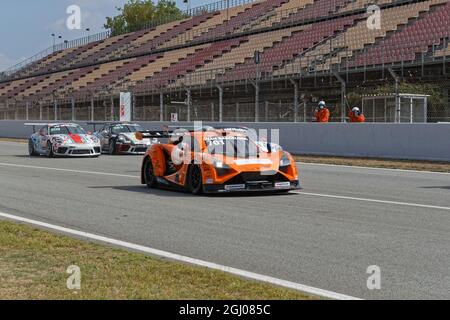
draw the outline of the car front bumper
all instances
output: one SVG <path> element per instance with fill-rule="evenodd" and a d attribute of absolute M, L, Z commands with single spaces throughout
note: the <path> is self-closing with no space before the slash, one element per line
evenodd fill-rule
<path fill-rule="evenodd" d="M 299 190 L 301 188 L 298 180 L 286 182 L 287 181 L 276 181 L 272 182 L 262 181 L 247 182 L 240 184 L 205 184 L 203 190 L 205 194 L 224 193 L 256 192 L 283 192 L 295 190 Z"/>
<path fill-rule="evenodd" d="M 101 149 L 99 145 L 63 145 L 56 147 L 54 150 L 54 156 L 69 157 L 93 157 L 100 156 L 101 152 Z"/>
<path fill-rule="evenodd" d="M 116 147 L 117 153 L 121 154 L 138 155 L 144 155 L 150 146 L 148 145 L 143 145 L 145 144 L 140 145 L 130 144 L 118 143 Z"/>

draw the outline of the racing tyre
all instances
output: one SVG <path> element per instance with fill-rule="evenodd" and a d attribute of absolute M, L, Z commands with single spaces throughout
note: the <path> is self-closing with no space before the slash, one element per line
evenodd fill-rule
<path fill-rule="evenodd" d="M 198 165 L 194 165 L 190 167 L 188 178 L 188 188 L 191 193 L 195 195 L 201 194 L 203 190 L 202 177 L 201 169 Z"/>
<path fill-rule="evenodd" d="M 145 179 L 146 184 L 148 188 L 153 188 L 157 187 L 157 181 L 155 176 L 154 175 L 153 170 L 153 166 L 152 162 L 150 158 L 148 158 L 148 159 L 145 163 L 144 169 Z"/>
<path fill-rule="evenodd" d="M 52 143 L 49 140 L 47 143 L 47 157 L 49 158 L 53 158 L 54 156 Z"/>
<path fill-rule="evenodd" d="M 29 156 L 32 157 L 36 156 L 39 154 L 35 151 L 34 147 L 34 144 L 32 140 L 30 138 L 28 144 Z"/>
<path fill-rule="evenodd" d="M 113 140 L 111 140 L 109 146 L 109 154 L 111 155 L 115 155 L 117 154 L 116 145 L 115 141 Z"/>

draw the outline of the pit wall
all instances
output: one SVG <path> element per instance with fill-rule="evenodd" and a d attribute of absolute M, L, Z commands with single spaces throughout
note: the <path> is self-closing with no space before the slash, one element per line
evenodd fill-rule
<path fill-rule="evenodd" d="M 279 130 L 279 140 L 284 149 L 294 154 L 326 155 L 335 156 L 368 157 L 417 160 L 450 161 L 450 124 L 356 124 L 334 123 L 325 124 L 309 123 L 222 123 L 219 125 L 242 126 L 256 129 Z M 25 121 L 0 121 L 0 138 L 28 138 L 32 132 L 32 128 L 24 126 Z M 145 128 L 149 130 L 161 130 L 163 123 L 157 122 L 138 122 Z M 92 132 L 93 128 L 84 122 L 77 122 L 87 130 Z M 171 126 L 186 126 L 190 123 L 164 123 Z M 213 125 L 218 123 L 203 122 L 203 125 Z"/>

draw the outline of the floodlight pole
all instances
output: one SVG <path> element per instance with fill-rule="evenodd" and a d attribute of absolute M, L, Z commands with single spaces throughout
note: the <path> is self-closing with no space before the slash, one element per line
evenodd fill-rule
<path fill-rule="evenodd" d="M 54 97 L 54 102 L 53 100 L 54 106 L 54 120 L 57 121 L 58 115 L 57 117 L 58 113 L 58 103 L 55 95 Z"/>
<path fill-rule="evenodd" d="M 190 122 L 191 120 L 191 108 L 192 104 L 191 97 L 191 90 L 189 89 L 186 90 L 187 96 L 186 104 L 187 106 L 187 122 Z"/>
<path fill-rule="evenodd" d="M 114 121 L 115 120 L 114 117 L 115 112 L 114 107 L 114 97 L 111 93 L 110 102 L 110 115 L 111 121 Z"/>
<path fill-rule="evenodd" d="M 260 86 L 259 84 L 261 76 L 260 70 L 261 54 L 259 51 L 255 51 L 254 56 L 254 61 L 256 68 L 256 73 L 255 80 L 253 84 L 255 88 L 255 122 L 259 122 L 259 102 Z"/>
<path fill-rule="evenodd" d="M 8 118 L 9 108 L 9 100 L 7 99 L 5 103 L 4 119 L 5 120 L 9 119 Z"/>
<path fill-rule="evenodd" d="M 18 103 L 17 99 L 14 98 L 14 120 L 18 120 L 18 112 L 17 103 Z"/>
<path fill-rule="evenodd" d="M 26 119 L 28 122 L 29 118 L 29 101 L 26 101 Z"/>
<path fill-rule="evenodd" d="M 388 68 L 388 70 L 390 74 L 395 81 L 395 97 L 396 117 L 395 122 L 396 122 L 400 123 L 401 115 L 400 93 L 399 85 L 400 81 L 400 79 L 393 69 L 392 68 Z"/>
<path fill-rule="evenodd" d="M 259 122 L 259 93 L 260 89 L 259 86 L 259 82 L 258 80 L 254 83 L 255 89 L 255 122 Z"/>
<path fill-rule="evenodd" d="M 131 116 L 131 120 L 134 121 L 135 121 L 136 117 L 136 108 L 137 100 L 136 96 L 133 91 L 131 94 L 131 111 L 132 109 Z M 143 120 L 145 121 L 145 117 Z M 145 108 L 145 106 L 142 107 Z"/>
<path fill-rule="evenodd" d="M 160 122 L 163 122 L 164 120 L 164 95 L 162 90 L 160 93 Z"/>
<path fill-rule="evenodd" d="M 298 122 L 298 112 L 299 106 L 298 101 L 299 93 L 298 95 L 299 86 L 296 80 L 289 78 L 289 79 L 292 84 L 294 88 L 294 122 Z"/>
<path fill-rule="evenodd" d="M 75 100 L 72 96 L 71 103 L 71 120 L 74 121 L 75 119 Z"/>
<path fill-rule="evenodd" d="M 223 122 L 223 89 L 220 85 L 216 85 L 217 89 L 218 87 L 219 95 L 219 121 L 220 123 Z"/>
<path fill-rule="evenodd" d="M 53 39 L 53 54 L 56 50 L 56 34 L 52 33 L 51 35 Z"/>
<path fill-rule="evenodd" d="M 91 106 L 91 121 L 94 121 L 95 114 L 95 110 L 94 107 L 95 109 L 94 100 L 94 96 L 95 95 L 91 94 L 91 102 L 90 100 Z"/>
<path fill-rule="evenodd" d="M 333 73 L 334 75 L 341 84 L 341 122 L 343 123 L 345 122 L 346 106 L 346 83 L 344 79 L 335 71 L 333 71 Z"/>

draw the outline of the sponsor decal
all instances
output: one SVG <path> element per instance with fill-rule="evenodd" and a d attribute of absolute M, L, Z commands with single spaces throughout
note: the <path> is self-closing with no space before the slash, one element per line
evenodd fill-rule
<path fill-rule="evenodd" d="M 245 184 L 237 184 L 235 185 L 226 185 L 225 188 L 226 191 L 236 190 L 245 189 Z"/>
<path fill-rule="evenodd" d="M 236 136 L 224 136 L 226 137 L 220 136 L 214 136 L 210 137 L 206 137 L 205 140 L 207 143 L 213 141 L 220 141 L 233 140 L 248 141 L 250 140 L 246 137 Z"/>
<path fill-rule="evenodd" d="M 241 128 L 223 128 L 222 130 L 226 132 L 235 132 L 246 133 L 250 130 L 247 129 Z"/>
<path fill-rule="evenodd" d="M 121 92 L 120 95 L 120 121 L 124 122 L 125 121 L 129 122 L 130 120 L 131 122 L 131 93 L 129 92 Z"/>
<path fill-rule="evenodd" d="M 277 182 L 279 183 L 275 183 L 275 187 L 278 188 L 290 188 L 291 184 L 290 182 Z"/>

